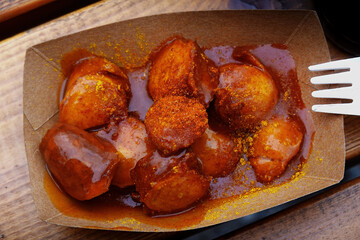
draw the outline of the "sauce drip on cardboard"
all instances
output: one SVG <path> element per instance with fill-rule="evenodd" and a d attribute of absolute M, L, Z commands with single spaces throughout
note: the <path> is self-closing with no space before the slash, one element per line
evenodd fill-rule
<path fill-rule="evenodd" d="M 294 60 L 285 45 L 273 44 L 257 46 L 214 46 L 210 48 L 202 48 L 194 41 L 177 36 L 165 41 L 150 53 L 147 63 L 140 67 L 123 69 L 104 57 L 97 56 L 83 49 L 70 52 L 63 57 L 62 64 L 65 79 L 60 97 L 59 112 L 59 122 L 45 135 L 40 148 L 52 178 L 46 177 L 45 188 L 54 204 L 62 214 L 88 219 L 105 220 L 132 217 L 142 222 L 164 227 L 177 228 L 193 225 L 201 221 L 208 210 L 232 198 L 238 198 L 296 179 L 310 154 L 314 132 L 311 119 L 302 100 Z"/>

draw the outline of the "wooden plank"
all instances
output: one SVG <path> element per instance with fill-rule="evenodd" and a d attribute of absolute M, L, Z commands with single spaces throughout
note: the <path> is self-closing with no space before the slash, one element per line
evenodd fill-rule
<path fill-rule="evenodd" d="M 34 9 L 38 7 L 42 6 L 54 0 L 17 0 L 13 1 L 5 0 L 0 2 L 0 22 L 2 22 Z"/>
<path fill-rule="evenodd" d="M 360 179 L 358 178 L 307 201 L 285 210 L 252 225 L 223 237 L 222 239 L 236 240 L 247 239 L 337 239 L 360 239 L 360 231 L 358 227 L 360 223 L 360 219 L 358 215 L 360 212 Z"/>
<path fill-rule="evenodd" d="M 78 239 L 137 239 L 141 238 L 156 239 L 174 238 L 184 235 L 184 233 L 135 233 L 104 231 L 71 228 L 47 224 L 38 219 L 35 207 L 32 200 L 23 140 L 22 85 L 23 66 L 26 49 L 35 44 L 82 30 L 122 20 L 154 14 L 183 11 L 218 9 L 227 9 L 232 1 L 211 0 L 197 1 L 190 0 L 164 1 L 130 0 L 132 1 L 104 1 L 42 25 L 0 43 L 0 153 L 0 214 L 0 237 L 8 239 L 61 239 L 65 238 Z M 301 236 L 312 236 L 314 230 L 309 223 L 315 216 L 310 214 L 312 210 L 318 214 L 317 223 L 324 221 L 329 224 L 334 230 L 331 234 L 335 237 L 343 236 L 342 229 L 334 226 L 335 222 L 343 222 L 349 225 L 343 228 L 348 231 L 349 240 L 359 231 L 353 228 L 359 225 L 359 204 L 359 182 L 355 181 L 323 197 L 319 197 L 289 210 L 291 215 L 280 215 L 248 228 L 228 237 L 242 236 L 251 236 L 257 231 L 259 236 L 272 236 L 259 233 L 269 233 L 273 229 L 281 229 L 284 222 L 289 226 L 298 225 L 305 229 L 307 234 Z M 347 153 L 347 158 L 359 156 L 360 152 L 360 121 L 358 117 L 345 117 L 345 126 Z M 341 211 L 346 211 L 345 218 L 341 218 Z M 334 203 L 340 201 L 340 206 Z M 326 230 L 325 225 L 320 225 Z M 330 218 L 335 220 L 331 223 Z M 352 212 L 348 208 L 353 208 Z M 326 214 L 321 214 L 323 210 Z M 282 219 L 277 221 L 277 217 Z"/>

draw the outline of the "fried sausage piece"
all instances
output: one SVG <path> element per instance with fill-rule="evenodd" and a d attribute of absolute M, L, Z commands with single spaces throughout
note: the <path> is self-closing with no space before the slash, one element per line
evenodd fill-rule
<path fill-rule="evenodd" d="M 112 143 L 115 148 L 119 154 L 120 160 L 113 179 L 111 184 L 123 188 L 134 184 L 130 176 L 130 170 L 132 170 L 140 159 L 153 152 L 155 148 L 149 142 L 144 123 L 135 117 L 134 116 L 130 116 L 118 124 L 114 123 L 109 124 L 108 128 L 98 131 L 96 134 Z"/>
<path fill-rule="evenodd" d="M 140 201 L 144 203 L 147 208 L 151 210 L 152 214 L 159 213 L 173 213 L 181 211 L 193 206 L 197 202 L 207 195 L 210 183 L 210 178 L 199 173 L 201 166 L 195 155 L 184 150 L 182 153 L 176 156 L 167 157 L 163 157 L 156 151 L 153 155 L 149 155 L 141 159 L 137 164 L 135 168 L 131 171 L 131 175 L 136 185 L 136 189 L 140 196 Z"/>
<path fill-rule="evenodd" d="M 203 53 L 197 43 L 183 38 L 177 37 L 169 41 L 158 50 L 151 58 L 151 67 L 149 71 L 149 78 L 148 89 L 151 96 L 154 100 L 170 95 L 178 95 L 199 98 L 200 102 L 206 106 L 207 106 L 212 99 L 215 91 L 218 85 L 218 70 L 214 63 Z"/>
<path fill-rule="evenodd" d="M 66 94 L 60 105 L 59 121 L 74 125 L 82 129 L 86 129 L 103 125 L 109 123 L 111 119 L 124 119 L 127 115 L 129 102 L 131 95 L 129 82 L 125 79 L 116 76 L 103 73 L 98 73 L 94 74 L 91 74 L 80 77 Z"/>
<path fill-rule="evenodd" d="M 270 75 L 256 67 L 244 64 L 230 63 L 220 67 L 219 89 L 215 95 L 215 108 L 221 119 L 233 129 L 246 129 L 253 128 L 273 110 L 278 101 L 278 91 L 274 81 Z"/>
<path fill-rule="evenodd" d="M 191 145 L 197 138 L 201 137 L 208 126 L 207 112 L 204 106 L 195 99 L 191 99 L 183 96 L 168 96 L 155 101 L 154 103 L 149 109 L 145 117 L 145 125 L 151 142 L 162 152 L 167 155 L 178 151 Z"/>
<path fill-rule="evenodd" d="M 254 170 L 258 180 L 265 183 L 270 182 L 277 177 L 279 177 L 285 170 L 288 163 L 299 151 L 303 137 L 303 132 L 298 122 L 292 119 L 284 119 L 279 117 L 275 117 L 267 122 L 255 135 L 249 160 Z"/>
<path fill-rule="evenodd" d="M 102 140 L 91 134 L 83 130 L 71 125 L 62 123 L 58 123 L 48 130 L 46 134 L 42 140 L 39 148 L 48 167 L 52 175 L 63 189 L 71 196 L 79 200 L 87 200 L 95 197 L 107 191 L 116 169 L 118 163 L 118 159 L 115 148 L 109 142 Z"/>
<path fill-rule="evenodd" d="M 100 73 L 109 73 L 117 76 L 123 80 L 120 81 L 127 81 L 128 78 L 124 71 L 116 65 L 107 59 L 106 58 L 94 55 L 93 55 L 86 57 L 79 60 L 75 63 L 73 67 L 70 75 L 68 76 L 66 89 L 68 90 L 71 89 L 77 80 L 78 79 L 86 75 Z"/>
<path fill-rule="evenodd" d="M 232 172 L 235 168 L 240 158 L 239 154 L 235 150 L 235 146 L 234 142 L 229 135 L 222 133 L 216 132 L 210 129 L 206 129 L 205 133 L 197 140 L 191 145 L 191 149 L 197 156 L 201 160 L 203 168 L 203 174 L 214 177 L 223 177 L 227 175 Z"/>
<path fill-rule="evenodd" d="M 257 67 L 261 70 L 265 72 L 266 72 L 266 70 L 265 66 L 261 63 L 259 59 L 254 56 L 248 49 L 244 49 L 243 47 L 237 47 L 233 50 L 232 57 L 232 58 L 243 63 L 251 65 Z"/>

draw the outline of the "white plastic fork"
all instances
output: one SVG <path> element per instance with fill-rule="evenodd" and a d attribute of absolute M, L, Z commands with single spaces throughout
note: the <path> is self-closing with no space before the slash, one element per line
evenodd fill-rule
<path fill-rule="evenodd" d="M 328 89 L 313 91 L 311 96 L 318 98 L 341 99 L 349 99 L 353 101 L 350 103 L 328 104 L 320 104 L 312 106 L 312 110 L 316 112 L 351 115 L 360 115 L 360 56 L 355 58 L 347 59 L 328 62 L 311 66 L 309 68 L 310 71 L 344 70 L 349 70 L 343 72 L 324 75 L 311 78 L 311 84 L 352 84 L 350 86 Z"/>

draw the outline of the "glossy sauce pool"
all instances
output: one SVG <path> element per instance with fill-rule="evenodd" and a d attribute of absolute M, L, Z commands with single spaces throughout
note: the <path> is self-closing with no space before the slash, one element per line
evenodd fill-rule
<path fill-rule="evenodd" d="M 72 198 L 60 190 L 49 175 L 45 173 L 44 186 L 55 207 L 63 214 L 74 217 L 100 221 L 111 221 L 128 217 L 132 217 L 140 222 L 163 228 L 182 229 L 198 224 L 203 221 L 207 211 L 212 209 L 236 198 L 241 198 L 247 194 L 280 185 L 294 178 L 301 170 L 311 151 L 314 131 L 310 114 L 307 110 L 301 98 L 301 93 L 297 77 L 295 62 L 290 53 L 284 45 L 270 45 L 238 47 L 219 46 L 208 49 L 204 49 L 204 53 L 218 66 L 232 62 L 239 62 L 231 58 L 232 54 L 245 49 L 249 51 L 258 58 L 275 80 L 280 93 L 279 100 L 273 114 L 290 115 L 301 123 L 304 136 L 301 150 L 289 164 L 284 174 L 273 181 L 270 185 L 263 184 L 257 181 L 252 168 L 244 155 L 240 160 L 234 172 L 225 177 L 216 178 L 212 180 L 208 197 L 194 207 L 183 212 L 171 215 L 151 217 L 144 213 L 141 204 L 134 201 L 130 195 L 136 189 L 132 187 L 124 189 L 113 187 L 106 193 L 94 199 L 82 202 Z M 127 72 L 131 86 L 133 96 L 130 102 L 129 111 L 134 113 L 143 121 L 147 110 L 153 102 L 147 93 L 148 64 L 146 66 L 133 69 Z M 67 54 L 62 61 L 65 77 L 71 67 L 78 59 L 88 56 L 85 50 Z M 209 125 L 214 131 L 229 132 L 223 128 L 212 115 L 211 105 L 209 109 Z M 59 96 L 61 101 L 66 82 L 65 80 Z M 119 226 L 119 230 L 132 230 Z"/>

